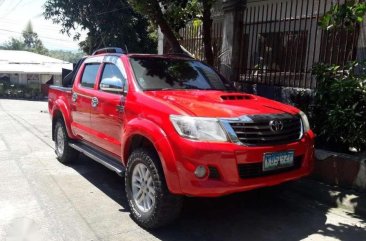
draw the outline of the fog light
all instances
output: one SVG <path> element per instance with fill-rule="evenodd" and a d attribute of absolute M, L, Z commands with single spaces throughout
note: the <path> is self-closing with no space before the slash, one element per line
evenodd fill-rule
<path fill-rule="evenodd" d="M 207 172 L 206 168 L 203 166 L 201 165 L 197 167 L 194 172 L 195 176 L 199 178 L 202 178 L 206 176 Z"/>

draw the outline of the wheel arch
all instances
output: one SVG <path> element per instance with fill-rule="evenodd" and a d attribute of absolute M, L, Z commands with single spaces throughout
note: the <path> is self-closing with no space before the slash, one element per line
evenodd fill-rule
<path fill-rule="evenodd" d="M 52 119 L 52 140 L 55 141 L 55 127 L 58 120 L 62 120 L 64 123 L 64 118 L 61 111 L 58 108 L 56 111 L 55 109 Z"/>
<path fill-rule="evenodd" d="M 122 160 L 127 167 L 127 161 L 129 156 L 134 149 L 142 147 L 152 149 L 156 154 L 160 161 L 161 166 L 163 170 L 165 178 L 169 191 L 176 194 L 180 194 L 181 192 L 180 182 L 174 155 L 170 144 L 165 134 L 161 128 L 155 124 L 147 120 L 136 120 L 136 122 L 130 123 L 127 130 L 126 139 L 122 143 Z"/>
<path fill-rule="evenodd" d="M 58 120 L 62 120 L 64 123 L 66 128 L 67 134 L 69 138 L 73 139 L 77 138 L 73 135 L 71 128 L 71 117 L 69 109 L 66 105 L 65 102 L 59 99 L 55 103 L 52 110 L 52 138 L 54 141 L 54 128 Z"/>

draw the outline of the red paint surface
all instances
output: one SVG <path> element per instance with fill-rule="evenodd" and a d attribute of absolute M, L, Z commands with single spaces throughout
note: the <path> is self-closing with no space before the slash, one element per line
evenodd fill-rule
<path fill-rule="evenodd" d="M 197 196 L 216 196 L 268 186 L 276 185 L 291 180 L 297 179 L 310 174 L 313 168 L 313 144 L 314 134 L 310 131 L 304 135 L 300 141 L 284 145 L 253 147 L 239 145 L 232 143 L 215 143 L 201 142 L 185 139 L 178 135 L 169 119 L 170 114 L 209 117 L 219 117 L 226 118 L 257 114 L 274 114 L 285 113 L 298 114 L 299 110 L 291 106 L 253 95 L 238 93 L 215 91 L 185 90 L 173 91 L 142 91 L 138 88 L 128 60 L 130 55 L 121 55 L 121 59 L 126 70 L 128 85 L 128 93 L 122 100 L 120 95 L 105 93 L 98 90 L 97 85 L 92 89 L 87 89 L 79 86 L 80 72 L 77 77 L 71 92 L 77 92 L 79 96 L 77 102 L 71 102 L 71 93 L 54 88 L 49 90 L 49 109 L 52 118 L 59 110 L 65 121 L 70 138 L 78 140 L 85 140 L 120 158 L 125 166 L 127 159 L 127 149 L 131 142 L 131 138 L 136 135 L 142 135 L 152 142 L 160 157 L 169 190 L 173 193 Z M 264 177 L 248 179 L 239 179 L 237 164 L 242 163 L 261 163 L 265 152 L 285 151 L 286 150 L 295 150 L 295 156 L 300 155 L 304 156 L 301 168 L 294 171 Z M 216 167 L 221 175 L 219 180 L 205 178 L 201 179 L 196 178 L 193 173 L 194 168 L 199 165 L 210 165 Z M 222 96 L 229 95 L 246 95 L 245 100 L 223 100 Z M 93 109 L 90 102 L 92 97 L 99 98 L 99 105 Z M 123 103 L 125 110 L 122 114 L 116 111 L 116 105 Z"/>

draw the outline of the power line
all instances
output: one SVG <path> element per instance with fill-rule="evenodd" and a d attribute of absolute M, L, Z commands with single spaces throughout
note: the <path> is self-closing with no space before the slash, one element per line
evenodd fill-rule
<path fill-rule="evenodd" d="M 13 6 L 13 7 L 5 13 L 2 17 L 6 17 L 7 16 L 11 13 L 16 10 L 16 9 L 23 1 L 24 0 L 20 0 L 14 5 Z"/>
<path fill-rule="evenodd" d="M 40 38 L 43 38 L 53 40 L 64 42 L 68 40 L 66 40 L 59 39 L 48 37 L 47 37 L 39 35 Z M 22 32 L 12 31 L 13 30 L 1 29 L 0 27 L 0 31 L 10 32 L 13 33 L 22 34 Z"/>
<path fill-rule="evenodd" d="M 16 9 L 23 1 L 24 0 L 19 0 L 17 4 L 8 12 L 8 14 L 15 10 L 16 10 Z"/>

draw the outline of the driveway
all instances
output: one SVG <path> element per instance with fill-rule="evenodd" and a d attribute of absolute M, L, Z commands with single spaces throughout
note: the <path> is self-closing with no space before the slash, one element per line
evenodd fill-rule
<path fill-rule="evenodd" d="M 177 222 L 165 228 L 151 232 L 143 230 L 131 220 L 123 189 L 124 181 L 114 173 L 85 157 L 67 166 L 59 163 L 55 158 L 54 147 L 51 137 L 51 121 L 47 112 L 47 102 L 38 102 L 0 99 L 0 240 L 25 240 L 19 238 L 23 235 L 28 237 L 30 241 L 73 240 L 189 240 L 259 240 L 366 240 L 366 221 L 355 214 L 321 204 L 289 189 L 288 184 L 273 188 L 258 190 L 215 199 L 197 198 L 186 198 L 182 216 Z"/>

